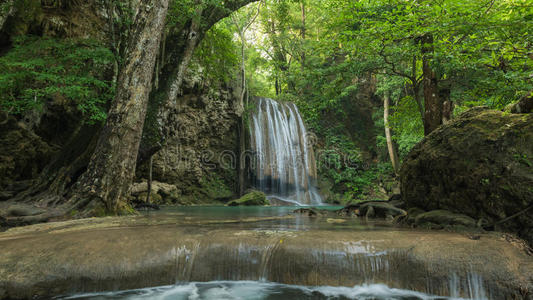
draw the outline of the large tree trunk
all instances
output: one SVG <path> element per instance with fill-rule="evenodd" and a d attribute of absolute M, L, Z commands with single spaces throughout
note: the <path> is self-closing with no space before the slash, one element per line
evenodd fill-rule
<path fill-rule="evenodd" d="M 161 65 L 160 72 L 164 75 L 159 78 L 159 84 L 156 91 L 152 94 L 150 102 L 149 113 L 154 118 L 146 125 L 154 128 L 145 128 L 145 131 L 149 133 L 147 137 L 143 142 L 143 148 L 149 149 L 153 148 L 153 141 L 149 140 L 156 135 L 160 137 L 155 140 L 164 141 L 169 133 L 165 130 L 168 126 L 170 115 L 174 113 L 178 96 L 182 93 L 182 87 L 186 72 L 196 49 L 208 30 L 220 20 L 226 17 L 232 12 L 255 0 L 235 0 L 225 1 L 223 6 L 216 4 L 210 4 L 204 7 L 203 0 L 198 0 L 197 8 L 195 12 L 196 17 L 188 20 L 182 28 L 170 28 L 167 36 L 164 42 L 165 46 L 162 50 Z M 150 157 L 143 157 L 144 161 Z"/>
<path fill-rule="evenodd" d="M 89 208 L 89 214 L 94 213 L 90 210 L 102 208 L 108 213 L 117 213 L 125 208 L 125 200 L 134 175 L 139 147 L 152 83 L 152 78 L 157 54 L 168 8 L 168 0 L 159 0 L 155 1 L 141 0 L 132 26 L 133 31 L 127 45 L 126 57 L 117 82 L 117 92 L 108 114 L 106 123 L 100 134 L 97 145 L 86 172 L 82 176 L 73 192 L 70 202 L 73 208 Z"/>
<path fill-rule="evenodd" d="M 453 116 L 454 104 L 450 96 L 450 88 L 441 88 L 439 92 L 440 101 L 442 102 L 442 124 L 447 124 L 451 121 Z"/>
<path fill-rule="evenodd" d="M 385 133 L 389 155 L 395 174 L 399 175 L 399 161 L 395 146 L 394 145 L 390 128 L 388 123 L 389 115 L 389 110 L 390 102 L 389 95 L 386 94 L 384 97 L 384 115 Z"/>
<path fill-rule="evenodd" d="M 443 103 L 439 97 L 438 82 L 437 77 L 431 66 L 431 62 L 433 55 L 433 36 L 430 34 L 426 34 L 420 39 L 422 52 L 423 68 L 424 107 L 425 109 L 424 118 L 424 133 L 426 136 L 442 124 L 443 116 L 442 117 Z"/>

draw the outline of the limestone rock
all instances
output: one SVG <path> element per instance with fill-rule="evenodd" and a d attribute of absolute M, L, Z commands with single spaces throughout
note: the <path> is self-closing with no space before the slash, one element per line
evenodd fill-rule
<path fill-rule="evenodd" d="M 294 214 L 302 215 L 304 216 L 311 217 L 315 217 L 319 214 L 314 209 L 306 208 L 301 208 L 293 211 Z"/>
<path fill-rule="evenodd" d="M 476 220 L 485 219 L 484 223 L 493 224 L 523 211 L 533 204 L 533 114 L 513 114 L 482 108 L 474 108 L 464 113 L 450 123 L 440 127 L 414 147 L 404 162 L 401 171 L 401 179 L 402 197 L 408 208 L 415 207 L 428 211 L 441 209 L 464 214 Z M 533 245 L 533 219 L 530 214 L 524 213 L 504 222 L 497 229 L 516 233 Z"/>
<path fill-rule="evenodd" d="M 236 200 L 231 201 L 226 205 L 229 206 L 261 206 L 268 205 L 269 203 L 264 193 L 259 191 L 253 191 L 249 193 Z"/>
<path fill-rule="evenodd" d="M 219 202 L 226 202 L 234 197 L 237 185 L 238 176 L 235 165 L 237 161 L 237 155 L 235 150 L 239 148 L 238 127 L 240 123 L 240 113 L 236 107 L 237 99 L 228 86 L 219 86 L 205 78 L 200 66 L 196 64 L 191 64 L 184 79 L 184 94 L 177 99 L 175 106 L 169 109 L 169 126 L 164 129 L 169 135 L 163 148 L 154 156 L 153 165 L 153 179 L 175 185 L 180 196 L 177 201 L 181 203 L 197 204 Z M 145 166 L 141 166 L 139 174 L 146 178 L 147 171 Z"/>
<path fill-rule="evenodd" d="M 165 204 L 166 201 L 165 200 L 160 194 L 153 192 L 150 195 L 150 203 L 159 204 Z M 139 194 L 138 194 L 137 198 L 138 202 L 142 202 L 146 201 L 147 196 L 147 192 L 143 192 Z"/>
<path fill-rule="evenodd" d="M 0 190 L 4 190 L 6 186 L 12 184 L 16 181 L 30 179 L 36 177 L 42 169 L 51 158 L 56 150 L 29 129 L 21 122 L 12 117 L 8 117 L 4 122 L 0 123 Z"/>
<path fill-rule="evenodd" d="M 177 191 L 177 187 L 174 185 L 169 184 L 156 181 L 154 181 L 153 180 L 151 189 L 152 193 L 158 194 L 160 193 L 164 195 L 169 195 L 176 191 Z M 145 192 L 147 192 L 148 188 L 148 185 L 146 181 L 141 182 L 133 184 L 130 190 L 132 194 L 139 194 Z"/>

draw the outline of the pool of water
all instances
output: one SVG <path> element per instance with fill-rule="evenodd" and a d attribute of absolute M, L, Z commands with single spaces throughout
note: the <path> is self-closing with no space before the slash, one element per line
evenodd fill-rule
<path fill-rule="evenodd" d="M 290 214 L 295 210 L 301 208 L 314 208 L 309 206 L 307 207 L 302 206 L 298 207 L 294 206 L 225 206 L 164 206 L 158 211 L 152 211 L 145 213 L 152 215 L 175 213 L 185 214 L 190 217 L 200 217 L 206 219 L 238 219 L 254 217 L 273 217 L 284 216 Z M 320 206 L 315 209 L 325 210 L 331 212 L 342 208 L 342 206 Z"/>
<path fill-rule="evenodd" d="M 60 299 L 99 299 L 103 300 L 112 299 L 146 299 L 169 300 L 307 300 L 327 300 L 331 299 L 340 300 L 356 299 L 361 300 L 431 300 L 459 299 L 434 296 L 413 291 L 391 288 L 381 284 L 377 284 L 349 287 L 336 287 L 326 286 L 312 287 L 252 281 L 215 281 L 202 283 L 186 283 L 181 285 L 169 286 L 114 292 L 83 294 L 59 298 Z"/>
<path fill-rule="evenodd" d="M 342 208 L 342 206 L 321 206 L 314 208 L 322 212 L 316 217 L 310 217 L 293 212 L 297 209 L 314 207 L 276 206 L 239 206 L 235 207 L 217 206 L 173 206 L 171 207 L 163 207 L 158 211 L 151 211 L 143 213 L 146 218 L 157 219 L 172 219 L 185 226 L 188 225 L 204 227 L 223 226 L 227 228 L 257 229 L 264 230 L 305 230 L 316 229 L 339 230 L 372 230 L 389 229 L 394 226 L 388 222 L 377 220 L 373 220 L 369 222 L 360 218 L 344 217 L 339 216 L 334 212 Z"/>

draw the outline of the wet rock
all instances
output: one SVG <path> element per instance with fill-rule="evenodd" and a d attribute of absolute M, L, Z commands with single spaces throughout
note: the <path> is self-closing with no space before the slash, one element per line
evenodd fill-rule
<path fill-rule="evenodd" d="M 404 216 L 407 214 L 404 210 L 397 207 L 392 204 L 395 202 L 383 201 L 366 201 L 368 202 L 363 202 L 349 205 L 337 211 L 336 210 L 337 215 L 342 216 L 354 217 L 361 216 L 368 218 L 378 218 L 393 219 L 400 216 Z"/>
<path fill-rule="evenodd" d="M 253 191 L 249 193 L 236 200 L 231 201 L 226 205 L 229 206 L 261 206 L 268 205 L 269 203 L 264 193 L 259 191 Z"/>
<path fill-rule="evenodd" d="M 419 215 L 423 213 L 425 213 L 425 211 L 419 208 L 414 207 L 407 210 L 407 214 L 404 220 L 406 224 L 411 225 L 415 224 L 416 218 Z"/>
<path fill-rule="evenodd" d="M 499 235 L 483 233 L 479 240 L 472 240 L 464 235 L 451 232 L 432 232 L 416 230 L 352 230 L 348 231 L 321 229 L 289 231 L 281 230 L 258 230 L 255 220 L 248 226 L 211 226 L 206 230 L 181 218 L 165 216 L 150 218 L 140 216 L 83 219 L 15 228 L 0 234 L 0 287 L 6 290 L 5 299 L 32 299 L 33 295 L 40 295 L 47 300 L 61 294 L 132 289 L 173 284 L 177 282 L 220 280 L 264 280 L 289 284 L 351 286 L 373 282 L 445 296 L 455 292 L 449 282 L 457 283 L 457 296 L 463 298 L 475 298 L 469 289 L 475 286 L 488 295 L 482 299 L 529 299 L 516 294 L 519 288 L 533 290 L 533 260 L 526 253 Z"/>
<path fill-rule="evenodd" d="M 332 224 L 336 224 L 345 223 L 346 221 L 346 219 L 341 219 L 327 218 L 326 222 Z"/>
<path fill-rule="evenodd" d="M 318 212 L 313 209 L 307 208 L 301 208 L 293 211 L 294 214 L 297 214 L 309 217 L 314 217 L 318 216 Z"/>
<path fill-rule="evenodd" d="M 403 210 L 396 207 L 390 203 L 386 202 L 369 202 L 364 204 L 359 207 L 359 216 L 365 216 L 369 218 L 386 218 L 389 216 L 394 217 L 408 214 Z"/>
<path fill-rule="evenodd" d="M 462 114 L 450 123 L 440 127 L 422 140 L 419 144 L 414 147 L 404 162 L 400 173 L 403 200 L 408 208 L 417 207 L 427 211 L 443 209 L 451 212 L 464 214 L 476 220 L 483 219 L 486 224 L 494 224 L 506 220 L 494 228 L 497 230 L 513 232 L 533 244 L 533 220 L 530 213 L 518 214 L 533 205 L 533 114 L 515 114 L 481 108 L 474 108 Z"/>
<path fill-rule="evenodd" d="M 415 225 L 418 227 L 430 228 L 435 229 L 443 228 L 451 226 L 458 226 L 456 225 L 473 228 L 476 227 L 476 221 L 466 215 L 453 213 L 449 211 L 445 210 L 434 210 L 432 211 L 418 214 L 415 219 Z"/>

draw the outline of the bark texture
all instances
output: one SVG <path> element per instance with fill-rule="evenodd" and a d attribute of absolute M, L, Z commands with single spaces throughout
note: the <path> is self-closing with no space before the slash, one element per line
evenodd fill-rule
<path fill-rule="evenodd" d="M 159 87 L 153 95 L 153 100 L 158 127 L 157 134 L 167 135 L 164 129 L 168 123 L 169 117 L 177 103 L 176 102 L 177 98 L 182 92 L 182 86 L 186 71 L 193 57 L 194 52 L 205 35 L 210 28 L 219 21 L 235 11 L 249 3 L 254 2 L 253 0 L 235 0 L 231 1 L 226 1 L 223 6 L 219 5 L 208 5 L 205 7 L 199 5 L 194 14 L 199 16 L 188 21 L 183 28 L 172 28 L 165 41 L 165 47 L 163 48 L 161 73 L 165 75 L 161 80 Z"/>
<path fill-rule="evenodd" d="M 116 213 L 123 209 L 124 200 L 127 194 L 135 172 L 138 151 L 152 83 L 152 77 L 168 7 L 168 0 L 151 1 L 141 0 L 138 5 L 138 10 L 134 19 L 133 32 L 128 43 L 125 62 L 118 79 L 115 98 L 109 111 L 106 123 L 100 134 L 96 147 L 86 172 L 80 179 L 71 199 L 71 203 L 77 208 L 83 208 L 90 203 L 92 208 L 103 207 L 106 212 Z"/>
<path fill-rule="evenodd" d="M 437 77 L 431 66 L 431 62 L 433 54 L 433 35 L 426 35 L 421 38 L 422 48 L 423 70 L 424 105 L 425 109 L 424 118 L 424 134 L 427 135 L 433 131 L 442 124 L 443 118 L 442 112 L 443 110 L 443 103 L 439 97 L 438 82 Z"/>
<path fill-rule="evenodd" d="M 389 155 L 391 162 L 391 163 L 396 174 L 399 174 L 399 161 L 395 146 L 394 145 L 392 138 L 391 130 L 388 124 L 389 114 L 390 99 L 388 95 L 385 95 L 384 100 L 384 113 L 385 133 Z"/>

